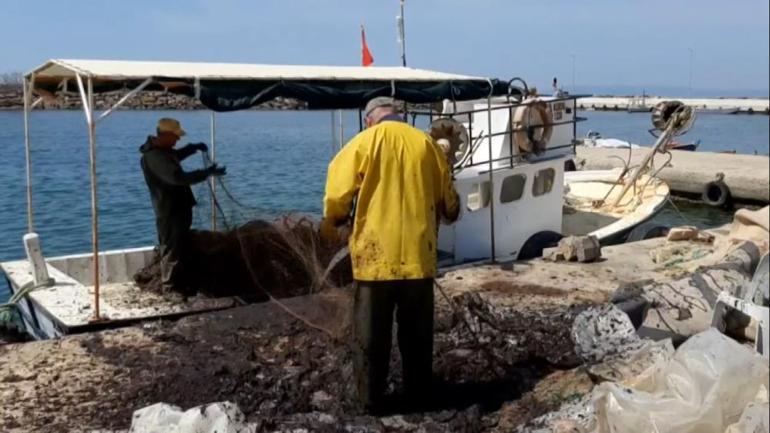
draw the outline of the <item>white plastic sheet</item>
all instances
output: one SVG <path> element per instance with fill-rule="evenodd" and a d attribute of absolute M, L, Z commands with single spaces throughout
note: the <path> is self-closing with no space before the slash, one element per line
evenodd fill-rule
<path fill-rule="evenodd" d="M 756 403 L 751 403 L 744 411 L 739 421 L 728 428 L 724 433 L 765 433 L 770 431 L 770 405 L 767 403 L 762 404 Z"/>
<path fill-rule="evenodd" d="M 680 347 L 670 360 L 653 365 L 648 372 L 637 377 L 633 384 L 603 383 L 594 390 L 592 401 L 595 416 L 593 425 L 584 431 L 600 433 L 725 433 L 728 427 L 733 428 L 729 433 L 756 432 L 740 425 L 742 414 L 749 418 L 748 423 L 761 426 L 762 420 L 756 421 L 758 408 L 748 412 L 749 404 L 756 403 L 758 396 L 767 395 L 768 385 L 768 365 L 757 353 L 714 330 L 710 329 L 691 338 Z"/>
<path fill-rule="evenodd" d="M 254 433 L 254 428 L 246 424 L 244 415 L 235 403 L 227 402 L 221 402 L 195 407 L 185 411 L 176 406 L 160 403 L 155 404 L 135 411 L 133 416 L 130 433 Z"/>

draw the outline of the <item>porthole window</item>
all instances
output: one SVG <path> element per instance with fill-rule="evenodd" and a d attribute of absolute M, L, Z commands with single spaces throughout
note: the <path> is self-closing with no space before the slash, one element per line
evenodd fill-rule
<path fill-rule="evenodd" d="M 490 198 L 490 181 L 485 181 L 485 182 L 473 184 L 470 192 L 467 197 L 467 202 L 466 206 L 468 211 L 473 212 L 488 207 Z"/>
<path fill-rule="evenodd" d="M 509 203 L 520 199 L 523 195 L 526 182 L 526 176 L 521 174 L 506 177 L 503 181 L 500 196 L 501 203 Z"/>
<path fill-rule="evenodd" d="M 555 175 L 555 169 L 549 168 L 538 171 L 534 178 L 532 189 L 533 197 L 541 196 L 551 192 L 554 183 Z"/>

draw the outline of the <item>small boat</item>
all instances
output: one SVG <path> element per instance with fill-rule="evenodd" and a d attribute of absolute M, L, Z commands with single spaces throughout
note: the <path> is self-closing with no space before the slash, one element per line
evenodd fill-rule
<path fill-rule="evenodd" d="M 723 107 L 715 108 L 707 108 L 705 106 L 698 108 L 697 106 L 694 111 L 698 114 L 716 114 L 731 115 L 740 113 L 740 108 L 736 107 L 732 107 L 722 108 Z"/>
<path fill-rule="evenodd" d="M 627 112 L 632 113 L 644 113 L 652 111 L 652 107 L 646 104 L 646 95 L 643 91 L 642 97 L 634 97 L 630 98 L 629 103 L 627 106 Z"/>
<path fill-rule="evenodd" d="M 590 130 L 587 134 L 581 141 L 581 144 L 587 147 L 604 148 L 628 148 L 635 149 L 640 147 L 639 145 L 623 140 L 612 138 L 603 138 L 599 132 Z"/>
<path fill-rule="evenodd" d="M 635 183 L 636 188 L 628 189 L 622 197 L 620 196 L 624 183 L 620 181 L 622 169 L 615 170 L 587 171 L 575 171 L 565 173 L 564 188 L 563 235 L 595 235 L 603 245 L 610 245 L 624 242 L 631 231 L 651 218 L 661 210 L 670 196 L 669 186 L 659 179 L 644 175 L 640 176 Z"/>
<path fill-rule="evenodd" d="M 666 146 L 666 149 L 670 150 L 691 151 L 696 151 L 702 140 L 696 140 L 695 142 L 689 143 L 682 143 L 673 141 Z"/>
<path fill-rule="evenodd" d="M 612 138 L 603 138 L 600 133 L 593 131 L 589 131 L 586 136 L 580 140 L 581 144 L 587 147 L 625 149 L 637 149 L 643 147 L 643 146 L 623 140 Z M 668 150 L 695 151 L 702 141 L 698 140 L 690 143 L 681 143 L 676 141 L 672 141 L 667 144 L 665 148 Z"/>

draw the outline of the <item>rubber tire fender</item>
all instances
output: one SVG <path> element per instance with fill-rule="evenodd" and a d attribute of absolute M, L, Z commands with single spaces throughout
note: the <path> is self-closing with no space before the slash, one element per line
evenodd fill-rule
<path fill-rule="evenodd" d="M 525 242 L 518 254 L 517 260 L 527 260 L 542 257 L 543 251 L 545 248 L 549 248 L 557 246 L 559 241 L 564 237 L 562 234 L 552 231 L 542 231 L 534 234 Z"/>
<path fill-rule="evenodd" d="M 721 180 L 716 180 L 708 183 L 704 186 L 701 196 L 702 201 L 706 204 L 715 207 L 728 207 L 732 202 L 732 196 L 729 187 Z"/>

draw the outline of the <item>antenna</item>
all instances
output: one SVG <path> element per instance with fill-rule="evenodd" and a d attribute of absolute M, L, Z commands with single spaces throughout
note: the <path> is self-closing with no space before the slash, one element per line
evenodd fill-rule
<path fill-rule="evenodd" d="M 400 0 L 400 14 L 396 18 L 398 37 L 398 41 L 400 45 L 401 56 L 402 66 L 406 67 L 405 40 L 404 10 L 405 0 Z"/>

